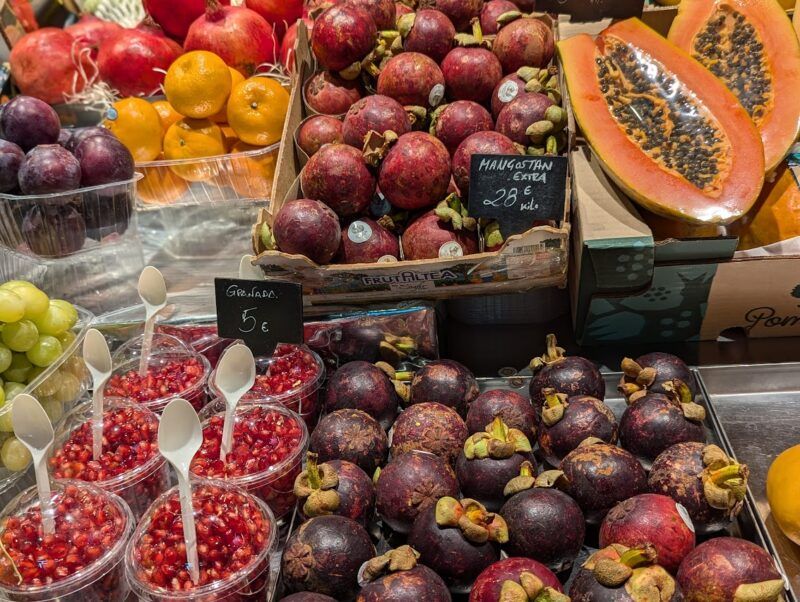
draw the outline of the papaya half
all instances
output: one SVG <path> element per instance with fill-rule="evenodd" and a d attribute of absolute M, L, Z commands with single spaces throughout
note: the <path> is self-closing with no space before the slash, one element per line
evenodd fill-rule
<path fill-rule="evenodd" d="M 784 161 L 774 175 L 774 180 L 765 185 L 759 200 L 749 214 L 742 220 L 736 232 L 739 236 L 739 249 L 744 250 L 757 248 L 800 236 L 800 186 L 791 168 Z"/>
<path fill-rule="evenodd" d="M 689 53 L 725 83 L 748 112 L 759 130 L 764 147 L 766 169 L 771 172 L 786 155 L 800 132 L 800 44 L 785 10 L 777 0 L 682 0 L 668 35 L 670 41 Z"/>
<path fill-rule="evenodd" d="M 584 33 L 559 42 L 558 49 L 574 114 L 585 137 L 609 176 L 634 200 L 656 214 L 697 224 L 727 224 L 747 213 L 757 198 L 764 179 L 763 148 L 759 134 L 747 113 L 730 90 L 698 62 L 634 17 L 606 28 L 595 40 Z"/>

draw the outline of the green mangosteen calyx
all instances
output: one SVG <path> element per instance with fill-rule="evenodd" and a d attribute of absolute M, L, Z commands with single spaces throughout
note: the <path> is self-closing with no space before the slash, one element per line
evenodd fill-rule
<path fill-rule="evenodd" d="M 503 492 L 505 496 L 511 496 L 517 493 L 533 488 L 536 482 L 533 466 L 530 461 L 525 460 L 520 467 L 520 474 L 509 481 L 505 487 Z"/>
<path fill-rule="evenodd" d="M 545 586 L 541 579 L 532 573 L 526 571 L 519 574 L 519 582 L 508 580 L 504 581 L 502 585 L 498 602 L 569 602 L 570 598 L 564 594 L 549 586 Z"/>
<path fill-rule="evenodd" d="M 548 334 L 546 338 L 546 351 L 542 356 L 534 358 L 530 363 L 529 368 L 535 373 L 544 367 L 564 359 L 565 355 L 565 350 L 562 348 L 557 346 L 557 341 L 554 334 Z"/>
<path fill-rule="evenodd" d="M 746 495 L 749 470 L 747 465 L 737 463 L 716 445 L 707 445 L 703 450 L 703 462 L 705 467 L 700 476 L 703 484 L 704 494 L 709 505 L 713 508 L 727 511 L 734 517 L 740 510 Z"/>
<path fill-rule="evenodd" d="M 397 134 L 391 130 L 381 133 L 371 129 L 366 136 L 362 152 L 363 158 L 367 164 L 377 168 L 391 147 L 399 138 Z"/>
<path fill-rule="evenodd" d="M 387 333 L 379 344 L 379 351 L 383 359 L 387 362 L 393 365 L 402 361 L 408 359 L 409 355 L 417 352 L 417 346 L 415 340 L 409 336 L 399 336 Z"/>
<path fill-rule="evenodd" d="M 387 574 L 396 572 L 412 570 L 416 565 L 420 554 L 409 545 L 404 545 L 394 549 L 390 550 L 384 554 L 373 558 L 365 564 L 362 576 L 366 581 L 373 581 Z"/>
<path fill-rule="evenodd" d="M 336 489 L 339 483 L 338 475 L 335 469 L 327 464 L 318 464 L 318 457 L 316 453 L 308 452 L 306 469 L 296 477 L 294 485 L 294 493 L 299 499 L 304 499 L 303 512 L 307 517 L 313 517 L 332 514 L 340 507 L 340 497 Z"/>
<path fill-rule="evenodd" d="M 263 246 L 264 250 L 277 250 L 277 244 L 271 229 L 267 223 L 263 223 L 259 233 L 259 240 Z"/>
<path fill-rule="evenodd" d="M 464 229 L 471 231 L 475 230 L 477 226 L 477 220 L 469 216 L 466 208 L 457 194 L 453 193 L 440 202 L 439 202 L 434 211 L 439 220 L 451 224 L 452 228 L 457 231 Z"/>
<path fill-rule="evenodd" d="M 435 509 L 435 521 L 441 527 L 459 528 L 464 538 L 473 543 L 480 544 L 489 541 L 502 544 L 508 542 L 508 528 L 504 519 L 497 514 L 488 512 L 484 506 L 477 501 L 467 498 L 460 501 L 446 495 L 437 501 Z"/>
<path fill-rule="evenodd" d="M 566 477 L 563 471 L 559 470 L 549 470 L 543 472 L 535 478 L 534 487 L 545 488 L 558 488 L 566 482 Z"/>
<path fill-rule="evenodd" d="M 685 418 L 692 421 L 701 422 L 705 420 L 706 414 L 705 408 L 694 401 L 691 391 L 687 384 L 678 379 L 674 379 L 663 384 L 664 389 L 670 397 L 672 401 L 678 405 L 683 413 Z"/>
<path fill-rule="evenodd" d="M 383 372 L 387 374 L 393 385 L 397 394 L 404 403 L 408 402 L 410 398 L 410 382 L 413 377 L 413 373 L 409 371 L 401 371 L 397 370 L 391 365 L 383 360 L 375 363 L 376 367 L 380 368 Z"/>
<path fill-rule="evenodd" d="M 499 222 L 495 220 L 492 220 L 487 222 L 484 229 L 484 239 L 486 248 L 493 248 L 500 247 L 505 241 L 500 228 Z"/>
<path fill-rule="evenodd" d="M 406 105 L 404 108 L 409 118 L 409 122 L 413 129 L 425 129 L 422 127 L 428 118 L 428 112 L 426 108 L 418 105 Z"/>
<path fill-rule="evenodd" d="M 523 13 L 519 11 L 513 11 L 513 10 L 500 14 L 496 20 L 497 24 L 501 27 L 510 23 L 522 17 L 523 17 Z"/>
<path fill-rule="evenodd" d="M 776 579 L 756 583 L 744 584 L 739 585 L 734 593 L 733 602 L 783 602 L 785 599 L 783 594 L 785 585 L 782 579 Z"/>
<path fill-rule="evenodd" d="M 631 598 L 637 602 L 666 602 L 670 600 L 675 591 L 675 583 L 671 576 L 661 567 L 656 564 L 657 556 L 655 548 L 648 544 L 640 548 L 629 548 L 620 544 L 613 544 L 593 554 L 582 566 L 593 573 L 596 580 L 605 587 L 616 588 L 624 585 Z"/>
<path fill-rule="evenodd" d="M 414 26 L 416 19 L 416 13 L 409 13 L 401 16 L 397 21 L 397 26 L 399 34 L 403 39 L 407 38 Z"/>
<path fill-rule="evenodd" d="M 532 448 L 530 442 L 522 431 L 507 426 L 500 416 L 496 416 L 491 424 L 487 426 L 484 432 L 475 433 L 466 440 L 463 451 L 468 460 L 489 458 L 496 459 L 504 459 L 512 457 L 515 453 L 526 452 L 531 452 Z"/>
<path fill-rule="evenodd" d="M 454 41 L 457 46 L 466 47 L 483 47 L 490 50 L 492 46 L 490 39 L 484 37 L 480 22 L 478 18 L 473 18 L 471 21 L 471 33 L 457 33 L 454 38 Z"/>
<path fill-rule="evenodd" d="M 542 392 L 545 397 L 545 402 L 542 411 L 542 419 L 546 426 L 551 427 L 558 423 L 563 418 L 565 410 L 568 406 L 567 395 L 562 393 L 558 393 L 552 388 L 545 388 Z"/>

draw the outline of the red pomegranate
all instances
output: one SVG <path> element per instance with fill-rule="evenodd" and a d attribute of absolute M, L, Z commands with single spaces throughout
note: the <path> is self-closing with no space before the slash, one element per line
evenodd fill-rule
<path fill-rule="evenodd" d="M 176 40 L 183 41 L 192 23 L 203 14 L 206 4 L 205 0 L 143 0 L 144 8 L 150 16 L 164 31 L 167 35 Z M 219 0 L 225 4 L 229 4 L 231 0 Z"/>
<path fill-rule="evenodd" d="M 288 27 L 285 34 L 282 39 L 280 50 L 280 60 L 285 69 L 290 73 L 294 72 L 297 34 L 300 20 L 298 20 Z M 302 21 L 304 22 L 309 33 L 312 33 L 314 21 L 307 17 L 303 17 Z"/>
<path fill-rule="evenodd" d="M 117 35 L 103 43 L 99 50 L 97 62 L 101 79 L 119 92 L 121 96 L 144 96 L 157 93 L 165 75 L 155 69 L 166 71 L 174 60 L 182 54 L 182 48 L 177 43 L 165 36 L 155 24 L 144 23 L 135 29 L 124 29 Z"/>
<path fill-rule="evenodd" d="M 87 14 L 83 16 L 74 24 L 63 29 L 74 38 L 80 46 L 91 49 L 91 55 L 92 59 L 96 60 L 100 45 L 117 34 L 122 31 L 122 27 L 116 23 L 100 19 L 92 15 Z"/>
<path fill-rule="evenodd" d="M 303 9 L 303 0 L 245 0 L 244 6 L 256 12 L 268 22 L 273 28 L 278 39 L 282 39 L 289 26 L 302 17 Z"/>
<path fill-rule="evenodd" d="M 227 65 L 236 69 L 246 77 L 253 75 L 262 63 L 274 63 L 277 51 L 277 40 L 269 23 L 257 13 L 247 8 L 220 5 L 219 0 L 207 0 L 207 12 L 197 19 L 189 29 L 184 46 L 186 51 L 203 50 L 213 52 L 222 58 Z"/>

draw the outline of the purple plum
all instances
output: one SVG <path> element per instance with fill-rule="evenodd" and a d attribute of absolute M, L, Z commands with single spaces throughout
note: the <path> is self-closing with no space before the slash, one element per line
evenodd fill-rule
<path fill-rule="evenodd" d="M 65 192 L 79 188 L 81 181 L 81 166 L 78 160 L 68 151 L 57 144 L 48 144 L 39 146 L 28 152 L 25 162 L 19 170 L 19 187 L 25 195 L 38 195 Z"/>
<path fill-rule="evenodd" d="M 81 185 L 86 187 L 130 180 L 134 173 L 134 160 L 129 150 L 118 139 L 105 135 L 95 135 L 84 139 L 76 146 L 74 153 L 80 164 L 81 170 Z"/>
<path fill-rule="evenodd" d="M 5 105 L 0 116 L 0 127 L 3 133 L 3 138 L 16 144 L 26 152 L 38 145 L 54 144 L 58 142 L 60 130 L 60 122 L 57 114 L 51 106 L 39 99 L 27 96 L 17 96 Z"/>
<path fill-rule="evenodd" d="M 21 166 L 25 160 L 25 154 L 19 146 L 11 142 L 4 140 L 0 140 L 0 193 L 7 193 L 16 189 L 18 185 L 18 173 Z"/>

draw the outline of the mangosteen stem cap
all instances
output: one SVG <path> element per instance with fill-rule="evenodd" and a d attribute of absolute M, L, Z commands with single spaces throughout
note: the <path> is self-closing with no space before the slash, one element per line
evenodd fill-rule
<path fill-rule="evenodd" d="M 402 16 L 398 19 L 397 24 L 398 30 L 401 36 L 405 39 L 410 33 L 414 26 L 416 18 L 416 13 L 410 13 Z"/>
<path fill-rule="evenodd" d="M 733 602 L 776 602 L 784 599 L 784 583 L 782 579 L 777 579 L 749 584 L 741 584 L 734 593 Z"/>
<path fill-rule="evenodd" d="M 533 488 L 536 480 L 532 463 L 526 460 L 522 464 L 520 467 L 520 474 L 517 476 L 512 478 L 506 485 L 503 492 L 505 496 L 510 496 L 515 494 Z"/>
<path fill-rule="evenodd" d="M 464 538 L 473 543 L 483 543 L 487 541 L 491 541 L 503 544 L 508 541 L 508 528 L 503 518 L 496 514 L 488 512 L 484 506 L 473 499 L 465 498 L 460 501 L 446 495 L 438 500 L 435 509 L 435 521 L 441 527 L 459 528 Z"/>
<path fill-rule="evenodd" d="M 524 433 L 518 429 L 510 428 L 505 424 L 500 416 L 496 416 L 491 424 L 487 425 L 486 430 L 470 436 L 466 441 L 463 449 L 467 460 L 488 458 L 499 459 L 511 458 L 515 453 L 524 453 L 533 451 L 531 445 Z"/>
<path fill-rule="evenodd" d="M 557 346 L 557 341 L 554 334 L 548 334 L 546 337 L 546 352 L 541 356 L 533 359 L 530 364 L 530 367 L 532 371 L 536 372 L 545 366 L 554 363 L 563 359 L 565 355 L 565 350 L 562 348 Z"/>
<path fill-rule="evenodd" d="M 496 247 L 503 244 L 504 240 L 500 227 L 499 222 L 495 220 L 493 220 L 486 225 L 484 231 L 484 238 L 487 247 Z"/>
<path fill-rule="evenodd" d="M 392 144 L 397 141 L 398 137 L 395 132 L 388 130 L 382 134 L 374 130 L 370 130 L 366 136 L 363 148 L 363 156 L 366 163 L 374 167 L 378 166 L 385 156 Z"/>
<path fill-rule="evenodd" d="M 420 556 L 418 552 L 408 545 L 404 545 L 373 558 L 366 563 L 364 568 L 362 577 L 367 581 L 373 581 L 386 574 L 396 572 L 412 570 L 417 564 L 417 560 Z"/>
<path fill-rule="evenodd" d="M 534 486 L 544 488 L 552 488 L 557 486 L 562 479 L 566 479 L 564 471 L 558 470 L 550 470 L 542 472 L 538 477 L 536 477 Z"/>
<path fill-rule="evenodd" d="M 500 14 L 496 20 L 499 27 L 506 25 L 509 23 L 522 17 L 523 13 L 519 11 L 510 11 Z"/>
<path fill-rule="evenodd" d="M 705 408 L 694 402 L 691 391 L 686 383 L 678 379 L 674 379 L 664 383 L 663 388 L 680 407 L 686 419 L 691 421 L 702 422 L 706 416 Z"/>
<path fill-rule="evenodd" d="M 545 406 L 542 410 L 542 419 L 546 426 L 551 427 L 558 423 L 563 417 L 566 409 L 568 405 L 567 400 L 567 395 L 562 393 L 558 393 L 552 388 L 546 388 L 541 391 L 545 397 Z"/>
<path fill-rule="evenodd" d="M 409 118 L 410 125 L 413 126 L 419 123 L 424 123 L 428 116 L 428 112 L 426 108 L 421 106 L 414 105 L 404 106 L 404 108 Z"/>
<path fill-rule="evenodd" d="M 305 499 L 303 510 L 305 515 L 311 517 L 330 514 L 338 510 L 340 503 L 340 496 L 335 489 L 339 483 L 338 475 L 335 469 L 327 464 L 317 465 L 318 457 L 316 453 L 308 452 L 306 469 L 298 475 L 295 481 L 293 491 L 298 498 Z"/>
<path fill-rule="evenodd" d="M 527 571 L 519 574 L 519 583 L 512 580 L 503 581 L 498 602 L 569 602 L 570 598 L 551 587 L 545 587 L 541 579 L 532 573 Z"/>
<path fill-rule="evenodd" d="M 731 517 L 735 516 L 740 509 L 746 495 L 749 470 L 747 465 L 737 463 L 716 446 L 706 446 L 703 451 L 703 460 L 706 467 L 700 475 L 706 500 L 712 508 L 729 511 Z"/>
<path fill-rule="evenodd" d="M 649 544 L 641 548 L 629 548 L 619 545 L 612 545 L 597 552 L 586 562 L 585 567 L 593 571 L 596 579 L 599 583 L 607 587 L 619 587 L 628 581 L 633 575 L 636 568 L 655 564 L 657 556 L 655 548 Z"/>

